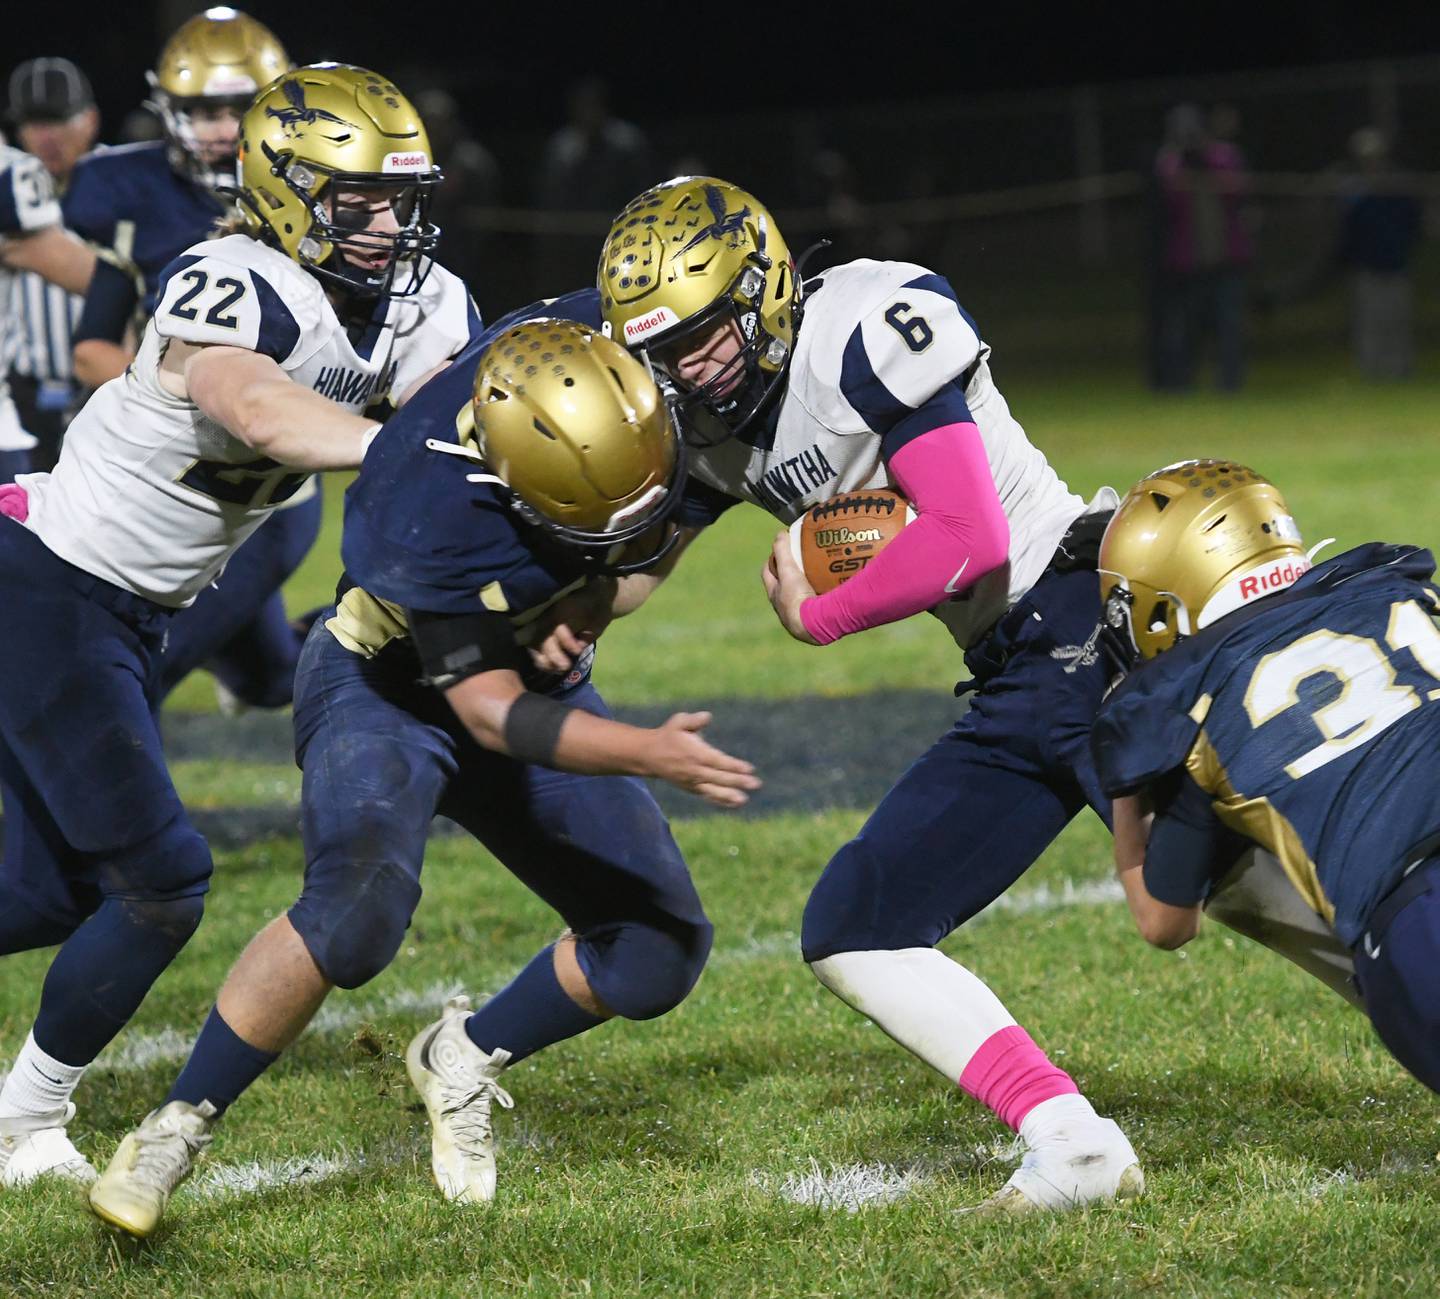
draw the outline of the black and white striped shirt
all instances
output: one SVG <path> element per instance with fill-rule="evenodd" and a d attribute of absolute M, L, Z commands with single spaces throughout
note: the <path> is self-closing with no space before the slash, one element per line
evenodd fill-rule
<path fill-rule="evenodd" d="M 84 300 L 83 296 L 70 294 L 31 271 L 13 276 L 5 311 L 10 326 L 5 332 L 6 368 L 9 373 L 43 382 L 68 381 L 72 378 L 72 332 L 78 320 Z"/>

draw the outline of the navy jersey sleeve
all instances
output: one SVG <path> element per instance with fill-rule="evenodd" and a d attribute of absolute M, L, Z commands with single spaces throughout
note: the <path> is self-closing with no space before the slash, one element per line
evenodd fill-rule
<path fill-rule="evenodd" d="M 1105 699 L 1091 729 L 1090 742 L 1101 786 L 1108 798 L 1131 794 L 1182 766 L 1200 732 L 1201 722 L 1192 715 L 1193 702 L 1199 698 L 1198 666 L 1184 661 L 1189 643 L 1138 667 Z"/>
<path fill-rule="evenodd" d="M 1157 805 L 1142 870 L 1147 891 L 1157 900 L 1178 907 L 1192 907 L 1206 900 L 1215 881 L 1224 876 L 1248 845 L 1244 840 L 1223 824 L 1215 814 L 1210 796 L 1183 770 L 1151 788 Z"/>
<path fill-rule="evenodd" d="M 86 293 L 80 318 L 72 334 L 73 343 L 95 339 L 119 343 L 123 341 L 126 328 L 133 317 L 140 300 L 140 289 L 133 276 L 106 259 L 99 258 Z"/>
<path fill-rule="evenodd" d="M 113 247 L 117 219 L 116 200 L 120 191 L 113 178 L 107 178 L 103 155 L 93 155 L 80 161 L 74 169 L 62 203 L 65 225 L 84 238 L 103 247 Z"/>
<path fill-rule="evenodd" d="M 842 394 L 870 430 L 882 437 L 882 453 L 887 460 L 909 441 L 937 427 L 974 421 L 964 395 L 969 375 L 980 354 L 981 343 L 975 323 L 961 307 L 951 286 L 942 276 L 927 273 L 896 288 L 854 327 L 843 350 L 840 386 Z"/>
<path fill-rule="evenodd" d="M 684 484 L 681 501 L 676 514 L 676 521 L 682 526 L 692 528 L 705 528 L 714 523 L 724 512 L 737 503 L 738 499 L 691 476 Z"/>

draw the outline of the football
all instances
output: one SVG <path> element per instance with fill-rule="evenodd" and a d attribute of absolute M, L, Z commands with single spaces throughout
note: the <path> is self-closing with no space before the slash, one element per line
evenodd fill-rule
<path fill-rule="evenodd" d="M 906 498 L 891 488 L 875 488 L 841 494 L 812 507 L 790 525 L 791 550 L 817 594 L 826 594 L 859 572 L 899 534 L 900 530 L 916 517 Z"/>

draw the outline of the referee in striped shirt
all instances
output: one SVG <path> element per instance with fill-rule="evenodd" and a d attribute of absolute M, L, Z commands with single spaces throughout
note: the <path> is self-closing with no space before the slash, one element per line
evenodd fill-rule
<path fill-rule="evenodd" d="M 9 371 L 11 391 L 24 428 L 39 440 L 31 454 L 32 470 L 43 471 L 54 467 L 64 430 L 79 395 L 72 373 L 71 333 L 79 318 L 84 296 L 71 295 L 28 271 L 13 276 L 9 303 L 0 304 L 8 314 L 10 327 L 4 331 L 7 355 L 0 359 Z M 77 161 L 94 147 L 100 122 L 89 80 L 75 64 L 63 58 L 45 57 L 28 60 L 17 67 L 9 77 L 7 118 L 17 146 L 39 159 L 62 194 Z"/>

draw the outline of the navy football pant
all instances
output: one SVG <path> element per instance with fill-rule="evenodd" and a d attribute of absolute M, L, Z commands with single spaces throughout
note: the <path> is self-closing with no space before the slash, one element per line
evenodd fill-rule
<path fill-rule="evenodd" d="M 202 591 L 192 605 L 178 612 L 172 620 L 161 661 L 156 706 L 194 669 L 206 666 L 238 699 L 254 707 L 279 708 L 291 702 L 295 670 L 303 638 L 289 623 L 280 589 L 314 544 L 321 526 L 322 495 L 317 489 L 308 502 L 274 512 L 234 553 L 216 583 Z"/>
<path fill-rule="evenodd" d="M 343 648 L 324 626 L 328 614 L 319 618 L 306 643 L 296 681 L 295 716 L 298 759 L 303 770 L 303 831 L 307 859 L 303 892 L 288 915 L 323 974 L 339 987 L 358 987 L 384 969 L 398 950 L 421 894 L 420 877 L 429 825 L 438 812 L 456 821 L 483 843 L 503 865 L 558 912 L 577 937 L 577 960 L 597 996 L 618 1015 L 639 1020 L 665 1013 L 689 994 L 709 953 L 712 931 L 668 826 L 648 788 L 639 779 L 574 775 L 523 764 L 486 750 L 470 738 L 439 691 L 416 681 L 417 665 L 400 647 L 369 661 Z M 599 694 L 588 683 L 556 696 L 568 704 L 608 717 Z"/>
<path fill-rule="evenodd" d="M 1375 947 L 1363 944 L 1355 949 L 1355 975 L 1367 1012 L 1381 1040 L 1403 1066 L 1430 1089 L 1440 1093 L 1440 867 L 1430 867 L 1436 887 L 1411 901 L 1396 913 Z"/>
<path fill-rule="evenodd" d="M 1059 573 L 1050 569 L 965 659 L 978 684 L 969 712 L 906 771 L 853 839 L 832 858 L 806 904 L 801 945 L 807 963 L 844 952 L 932 946 L 1000 896 L 1037 858 L 1081 808 L 1089 804 L 1109 823 L 1109 802 L 1101 793 L 1089 749 L 1089 730 L 1104 691 L 1107 674 L 1096 642 L 1100 611 L 1097 576 L 1090 569 Z"/>
<path fill-rule="evenodd" d="M 36 1034 L 44 1049 L 69 1064 L 86 1064 L 135 1011 L 150 985 L 197 926 L 211 869 L 208 847 L 188 821 L 169 776 L 147 698 L 169 611 L 82 572 L 58 558 L 26 527 L 0 519 L 0 606 L 6 609 L 6 633 L 0 640 L 0 788 L 5 814 L 5 853 L 0 868 L 0 954 L 64 942 L 43 992 Z M 40 1032 L 44 1025 L 63 1025 L 63 1031 Z"/>

